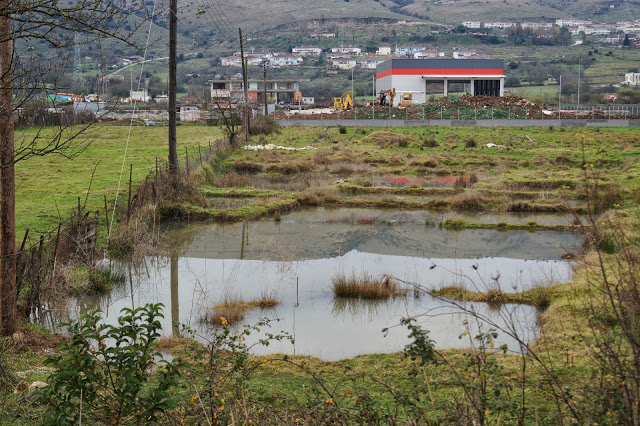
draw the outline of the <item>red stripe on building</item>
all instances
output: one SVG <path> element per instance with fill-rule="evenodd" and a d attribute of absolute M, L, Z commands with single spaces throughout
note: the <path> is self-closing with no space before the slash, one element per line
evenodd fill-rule
<path fill-rule="evenodd" d="M 455 76 L 466 75 L 478 76 L 489 75 L 504 75 L 504 69 L 423 69 L 417 68 L 415 69 L 392 69 L 377 73 L 377 79 L 393 75 L 422 75 Z"/>

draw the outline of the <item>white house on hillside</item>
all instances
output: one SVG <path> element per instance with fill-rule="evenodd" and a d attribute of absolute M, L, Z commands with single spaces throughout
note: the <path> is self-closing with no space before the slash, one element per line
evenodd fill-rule
<path fill-rule="evenodd" d="M 383 62 L 387 59 L 381 59 L 373 57 L 369 57 L 364 59 L 361 61 L 361 68 L 370 69 L 376 69 L 378 64 L 384 63 Z"/>
<path fill-rule="evenodd" d="M 331 60 L 332 66 L 333 68 L 341 70 L 348 70 L 352 69 L 356 67 L 356 60 L 352 58 L 348 57 L 336 57 L 338 58 L 334 58 Z"/>
<path fill-rule="evenodd" d="M 435 58 L 439 57 L 443 57 L 445 56 L 445 52 L 437 50 L 438 49 L 426 49 L 414 53 L 413 56 L 414 59 Z"/>
<path fill-rule="evenodd" d="M 331 53 L 336 53 L 350 55 L 361 55 L 362 51 L 361 48 L 353 46 L 338 46 L 340 47 L 335 47 L 331 49 Z"/>
<path fill-rule="evenodd" d="M 295 55 L 303 56 L 320 56 L 322 53 L 322 49 L 318 47 L 314 46 L 297 46 L 292 49 L 292 53 Z"/>
<path fill-rule="evenodd" d="M 395 50 L 395 55 L 400 55 L 413 56 L 414 53 L 420 51 L 425 50 L 425 46 L 419 45 L 406 45 L 404 46 L 397 46 Z"/>

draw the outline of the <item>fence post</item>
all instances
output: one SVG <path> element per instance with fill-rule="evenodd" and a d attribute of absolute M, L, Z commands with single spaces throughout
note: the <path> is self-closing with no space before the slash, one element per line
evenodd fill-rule
<path fill-rule="evenodd" d="M 108 211 L 106 194 L 103 194 L 104 198 L 105 215 L 106 223 L 105 221 L 107 232 L 107 236 L 109 236 L 109 222 Z"/>
<path fill-rule="evenodd" d="M 128 192 L 127 216 L 127 224 L 129 223 L 131 210 L 131 205 L 132 185 L 132 164 L 130 164 L 130 174 Z"/>
<path fill-rule="evenodd" d="M 189 148 L 185 147 L 185 152 L 186 164 L 185 169 L 186 167 L 185 173 L 186 171 L 186 177 L 190 176 L 189 175 L 189 162 L 188 153 L 188 149 Z"/>

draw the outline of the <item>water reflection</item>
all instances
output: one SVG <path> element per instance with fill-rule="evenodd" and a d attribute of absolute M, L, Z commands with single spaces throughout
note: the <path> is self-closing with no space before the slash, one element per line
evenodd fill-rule
<path fill-rule="evenodd" d="M 476 333 L 480 326 L 473 321 L 474 316 L 447 302 L 409 291 L 405 297 L 398 297 L 384 302 L 335 299 L 330 290 L 332 276 L 338 273 L 379 276 L 388 274 L 429 289 L 456 283 L 478 291 L 500 286 L 503 291 L 520 291 L 535 285 L 545 285 L 570 279 L 572 266 L 558 258 L 568 249 L 573 249 L 580 243 L 577 235 L 565 233 L 508 231 L 502 232 L 487 230 L 451 232 L 406 220 L 393 225 L 382 223 L 359 226 L 338 221 L 314 223 L 283 217 L 281 224 L 265 221 L 228 225 L 189 226 L 170 230 L 165 237 L 171 248 L 169 257 L 149 257 L 138 268 L 128 265 L 131 280 L 107 294 L 77 301 L 70 311 L 74 317 L 90 309 L 101 308 L 109 323 L 114 323 L 121 308 L 156 303 L 165 304 L 165 318 L 160 321 L 167 336 L 179 336 L 178 321 L 206 335 L 205 313 L 221 300 L 239 298 L 248 301 L 267 295 L 276 297 L 282 303 L 273 310 L 251 310 L 247 314 L 243 323 L 252 324 L 264 317 L 281 319 L 268 332 L 276 333 L 283 330 L 295 336 L 295 346 L 288 342 L 274 342 L 267 348 L 257 347 L 256 352 L 264 351 L 314 355 L 329 360 L 346 358 L 361 354 L 401 350 L 408 343 L 407 330 L 398 324 L 403 317 L 414 316 L 441 348 L 467 346 L 469 341 L 457 338 L 465 331 Z M 526 341 L 535 337 L 537 312 L 532 307 L 515 305 L 491 306 L 484 304 L 466 304 L 465 308 L 501 327 L 514 327 Z M 500 332 L 499 344 L 505 343 L 517 350 L 517 343 Z M 469 321 L 471 329 L 465 329 L 464 320 Z M 251 335 L 250 345 L 260 337 Z M 389 329 L 385 338 L 381 329 Z"/>

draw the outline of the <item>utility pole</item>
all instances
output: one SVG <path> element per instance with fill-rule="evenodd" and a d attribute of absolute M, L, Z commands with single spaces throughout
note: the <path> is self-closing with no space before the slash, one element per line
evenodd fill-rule
<path fill-rule="evenodd" d="M 266 118 L 268 114 L 267 99 L 267 90 L 266 71 L 266 60 L 264 60 L 263 65 L 264 77 L 263 81 L 264 89 L 264 114 Z"/>
<path fill-rule="evenodd" d="M 168 107 L 169 119 L 169 158 L 168 156 L 169 171 L 172 175 L 176 175 L 178 170 L 177 144 L 176 113 L 177 81 L 177 0 L 170 0 L 169 41 L 169 85 L 168 89 L 169 103 Z"/>
<path fill-rule="evenodd" d="M 14 141 L 13 86 L 12 62 L 13 58 L 12 33 L 12 24 L 9 15 L 2 15 L 0 21 L 0 166 L 0 230 L 0 336 L 10 336 L 15 332 L 17 311 L 16 298 L 16 291 L 15 202 Z M 5 11 L 11 10 L 11 0 L 0 0 L 0 10 Z"/>
<path fill-rule="evenodd" d="M 561 119 L 560 104 L 561 106 L 562 85 L 562 76 L 560 73 L 559 80 L 559 95 L 558 110 L 558 119 Z"/>
<path fill-rule="evenodd" d="M 354 80 L 353 82 L 354 76 L 354 71 L 355 65 L 353 66 L 351 70 L 351 93 L 352 103 L 354 100 Z"/>
<path fill-rule="evenodd" d="M 580 95 L 581 77 L 581 61 L 583 60 L 579 60 L 578 77 L 578 84 L 577 101 L 577 105 L 580 106 Z"/>
<path fill-rule="evenodd" d="M 243 75 L 244 101 L 244 106 L 243 110 L 244 114 L 245 136 L 245 142 L 248 142 L 249 130 L 250 123 L 249 114 L 248 87 L 247 63 L 244 52 L 244 44 L 242 32 L 242 28 L 239 28 L 239 32 L 241 51 L 241 55 Z"/>

